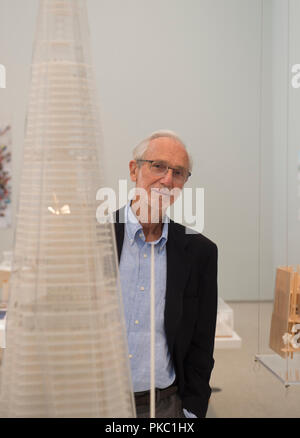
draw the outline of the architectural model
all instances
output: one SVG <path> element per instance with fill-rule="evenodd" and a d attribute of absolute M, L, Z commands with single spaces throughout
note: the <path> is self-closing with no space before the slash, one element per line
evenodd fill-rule
<path fill-rule="evenodd" d="M 217 318 L 216 331 L 215 336 L 218 337 L 231 337 L 233 333 L 234 329 L 234 322 L 233 311 L 225 302 L 221 297 L 218 297 L 218 307 Z"/>
<path fill-rule="evenodd" d="M 0 228 L 8 228 L 11 224 L 11 200 L 12 196 L 11 175 L 11 127 L 8 125 L 1 126 L 1 119 L 0 122 Z"/>
<path fill-rule="evenodd" d="M 238 334 L 234 330 L 234 313 L 232 308 L 219 296 L 218 299 L 218 306 L 216 327 L 215 340 L 215 348 L 241 348 L 242 340 Z"/>
<path fill-rule="evenodd" d="M 275 294 L 269 342 L 270 348 L 284 358 L 289 357 L 292 359 L 295 352 L 300 352 L 300 342 L 298 343 L 300 336 L 300 266 L 298 266 L 296 271 L 294 271 L 293 267 L 281 267 L 277 269 L 276 276 Z"/>
<path fill-rule="evenodd" d="M 7 317 L 6 347 L 1 368 L 0 415 L 10 417 L 135 417 L 135 407 L 131 384 L 129 363 L 118 276 L 113 224 L 96 224 L 96 193 L 103 183 L 101 175 L 101 141 L 89 52 L 86 8 L 84 0 L 41 0 L 32 68 L 32 79 L 28 110 L 14 252 Z"/>

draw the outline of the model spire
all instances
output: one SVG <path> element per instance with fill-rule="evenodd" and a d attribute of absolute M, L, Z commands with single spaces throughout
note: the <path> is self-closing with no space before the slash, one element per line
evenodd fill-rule
<path fill-rule="evenodd" d="M 103 183 L 100 166 L 102 162 L 101 141 L 90 58 L 85 0 L 41 0 L 33 59 L 31 90 L 29 100 L 24 150 L 24 161 L 21 182 L 14 251 L 14 272 L 11 279 L 10 299 L 8 308 L 6 349 L 2 366 L 0 404 L 0 415 L 10 417 L 131 417 L 135 414 L 130 378 L 125 331 L 119 287 L 113 225 L 96 223 L 96 193 Z"/>

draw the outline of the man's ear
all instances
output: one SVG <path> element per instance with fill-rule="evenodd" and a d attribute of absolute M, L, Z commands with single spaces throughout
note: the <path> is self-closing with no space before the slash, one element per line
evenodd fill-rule
<path fill-rule="evenodd" d="M 138 167 L 136 160 L 131 160 L 129 163 L 130 176 L 131 180 L 131 181 L 135 182 L 137 181 L 137 177 Z"/>

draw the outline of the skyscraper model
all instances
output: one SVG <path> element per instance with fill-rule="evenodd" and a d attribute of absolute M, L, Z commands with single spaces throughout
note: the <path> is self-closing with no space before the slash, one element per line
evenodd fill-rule
<path fill-rule="evenodd" d="M 136 415 L 130 377 L 126 340 L 119 286 L 113 224 L 98 224 L 96 220 L 96 193 L 103 183 L 100 167 L 102 163 L 99 127 L 90 60 L 85 0 L 41 0 L 32 69 L 32 80 L 28 111 L 24 150 L 24 162 L 21 181 L 14 253 L 14 271 L 12 275 L 7 318 L 7 339 L 1 372 L 0 415 L 11 417 L 132 417 Z"/>

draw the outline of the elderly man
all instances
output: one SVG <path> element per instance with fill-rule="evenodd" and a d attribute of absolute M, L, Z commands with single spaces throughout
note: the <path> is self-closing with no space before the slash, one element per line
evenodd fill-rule
<path fill-rule="evenodd" d="M 149 417 L 150 389 L 150 300 L 151 244 L 154 244 L 155 258 L 155 353 L 156 417 L 166 418 L 185 417 L 205 417 L 211 392 L 209 381 L 214 362 L 213 355 L 217 305 L 217 246 L 201 234 L 189 233 L 185 227 L 170 220 L 166 220 L 164 202 L 152 202 L 150 193 L 159 192 L 162 197 L 169 196 L 169 203 L 173 203 L 175 198 L 170 191 L 176 189 L 181 190 L 190 175 L 191 162 L 184 144 L 177 135 L 169 131 L 159 131 L 154 133 L 135 148 L 133 159 L 129 164 L 131 179 L 145 196 L 139 195 L 116 214 L 116 235 L 120 268 L 120 276 L 127 332 L 130 363 L 138 417 Z"/>

